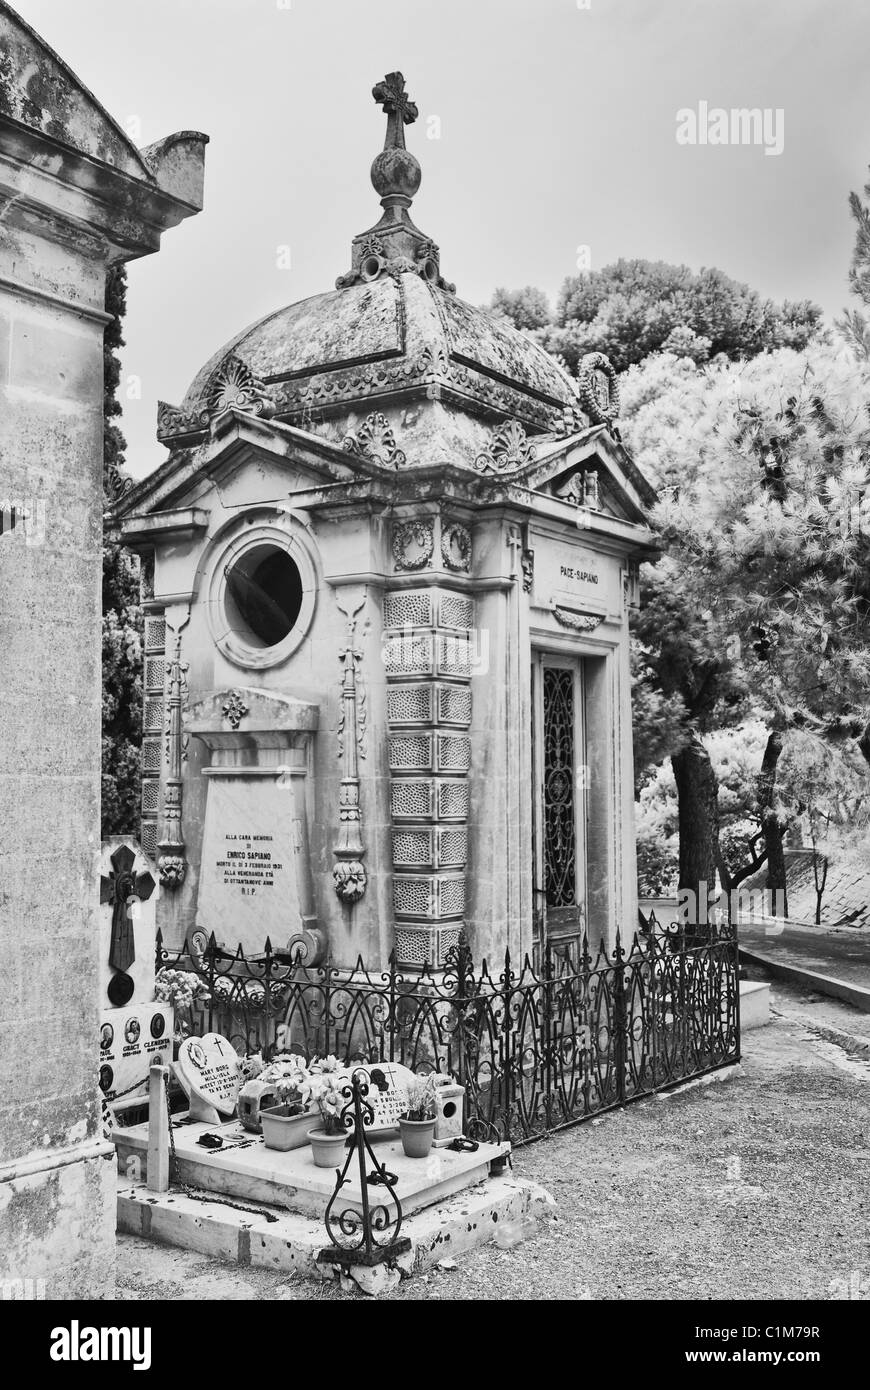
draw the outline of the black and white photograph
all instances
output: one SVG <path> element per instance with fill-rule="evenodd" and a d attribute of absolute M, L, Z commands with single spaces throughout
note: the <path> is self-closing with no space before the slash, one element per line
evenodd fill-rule
<path fill-rule="evenodd" d="M 271 1304 L 305 1303 L 294 1338 L 320 1343 L 316 1305 L 454 1304 L 427 1334 L 479 1340 L 494 1303 L 597 1303 L 586 1334 L 626 1369 L 805 1363 L 830 1373 L 861 1327 L 838 1303 L 870 1302 L 870 12 L 859 0 L 0 0 L 0 1306 L 10 1329 L 32 1315 L 34 1365 L 62 1378 L 79 1361 L 175 1375 L 196 1343 L 171 1305 L 197 1301 L 203 1343 L 281 1347 Z M 343 1369 L 352 1322 L 330 1333 L 318 1358 Z M 514 1323 L 498 1341 L 512 1362 L 534 1341 Z M 230 1328 L 219 1304 L 251 1305 Z"/>

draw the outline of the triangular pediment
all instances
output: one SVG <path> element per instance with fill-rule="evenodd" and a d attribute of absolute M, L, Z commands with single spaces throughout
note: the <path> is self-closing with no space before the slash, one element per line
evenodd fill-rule
<path fill-rule="evenodd" d="M 637 467 L 619 440 L 608 426 L 600 425 L 554 441 L 535 440 L 535 458 L 511 479 L 523 484 L 533 491 L 631 523 L 647 524 L 649 510 L 656 500 L 655 490 Z"/>
<path fill-rule="evenodd" d="M 269 499 L 257 496 L 258 476 L 267 494 L 278 486 L 281 496 L 344 484 L 352 485 L 382 474 L 382 466 L 356 455 L 332 441 L 297 428 L 235 411 L 228 411 L 208 438 L 197 447 L 174 452 L 161 467 L 129 489 L 112 509 L 112 519 L 122 529 L 129 518 L 206 506 L 209 493 L 220 487 L 223 498 L 239 476 L 245 474 L 246 501 L 253 503 Z"/>

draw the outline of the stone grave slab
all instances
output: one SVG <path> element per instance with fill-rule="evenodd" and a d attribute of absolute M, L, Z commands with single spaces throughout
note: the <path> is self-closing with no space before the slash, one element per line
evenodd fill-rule
<path fill-rule="evenodd" d="M 322 1216 L 335 1188 L 335 1171 L 315 1167 L 309 1144 L 284 1153 L 267 1148 L 261 1137 L 244 1130 L 236 1120 L 216 1126 L 196 1121 L 176 1121 L 173 1126 L 179 1183 L 246 1201 L 255 1201 L 305 1214 Z M 490 1164 L 510 1152 L 510 1144 L 480 1144 L 475 1153 L 457 1153 L 447 1149 L 433 1149 L 426 1159 L 409 1159 L 403 1152 L 400 1138 L 381 1137 L 372 1144 L 378 1161 L 398 1177 L 396 1188 L 405 1216 L 488 1178 Z M 147 1177 L 148 1125 L 144 1124 L 113 1132 L 121 1174 L 128 1172 L 127 1160 L 135 1154 Z M 358 1163 L 354 1155 L 339 1202 L 339 1209 L 362 1210 Z M 219 1134 L 224 1142 L 220 1149 L 205 1149 L 197 1142 L 203 1134 Z M 385 1187 L 369 1187 L 370 1199 L 394 1209 Z M 366 1155 L 366 1170 L 372 1166 Z"/>
<path fill-rule="evenodd" d="M 190 1101 L 191 1114 L 210 1122 L 219 1122 L 221 1116 L 231 1116 L 236 1109 L 242 1077 L 237 1054 L 227 1039 L 216 1033 L 209 1033 L 199 1037 L 187 1038 L 180 1044 L 175 1073 Z"/>

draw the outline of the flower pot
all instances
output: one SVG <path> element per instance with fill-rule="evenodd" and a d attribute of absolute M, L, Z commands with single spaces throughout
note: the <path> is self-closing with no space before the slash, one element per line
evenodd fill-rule
<path fill-rule="evenodd" d="M 287 1151 L 302 1147 L 306 1142 L 311 1121 L 311 1115 L 306 1112 L 299 1114 L 289 1114 L 290 1107 L 285 1104 L 259 1110 L 259 1117 L 265 1145 L 271 1149 Z"/>
<path fill-rule="evenodd" d="M 434 1118 L 423 1120 L 414 1120 L 399 1118 L 399 1125 L 404 1153 L 410 1158 L 424 1158 L 428 1156 L 433 1143 L 436 1119 Z"/>
<path fill-rule="evenodd" d="M 327 1134 L 320 1128 L 308 1131 L 307 1137 L 311 1147 L 315 1166 L 323 1168 L 335 1168 L 341 1165 L 343 1152 L 348 1138 L 348 1131 L 336 1134 Z"/>

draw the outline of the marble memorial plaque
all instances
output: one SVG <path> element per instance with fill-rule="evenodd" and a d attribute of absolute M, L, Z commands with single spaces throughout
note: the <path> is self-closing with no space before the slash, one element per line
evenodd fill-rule
<path fill-rule="evenodd" d="M 278 945 L 302 929 L 297 874 L 297 846 L 299 839 L 294 797 L 280 778 L 219 776 L 209 779 L 197 913 L 197 922 L 219 940 L 241 942 L 245 949 L 261 950 L 267 936 Z"/>
<path fill-rule="evenodd" d="M 133 1004 L 123 1008 L 105 1010 L 101 1015 L 99 1043 L 99 1087 L 104 1099 L 111 1101 L 133 1086 L 146 1087 L 150 1068 L 154 1060 L 166 1065 L 172 1062 L 174 1022 L 172 1005 L 163 1003 Z"/>
<path fill-rule="evenodd" d="M 231 1115 L 236 1107 L 242 1078 L 237 1054 L 227 1039 L 216 1033 L 209 1033 L 199 1038 L 188 1038 L 181 1043 L 175 1068 L 177 1076 L 188 1095 L 193 1094 L 222 1114 Z"/>

